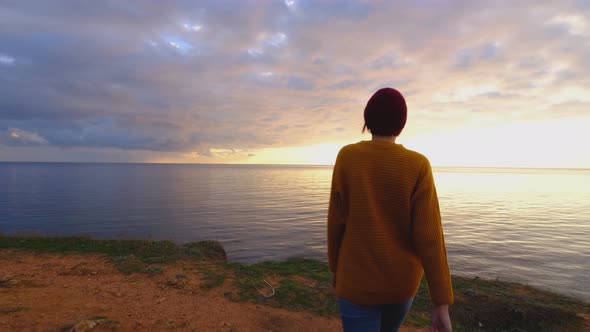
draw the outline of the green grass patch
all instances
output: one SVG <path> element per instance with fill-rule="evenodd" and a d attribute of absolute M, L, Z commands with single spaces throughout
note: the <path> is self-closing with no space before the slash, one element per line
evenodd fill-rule
<path fill-rule="evenodd" d="M 210 289 L 222 286 L 225 281 L 226 277 L 226 272 L 215 269 L 207 268 L 203 268 L 198 270 L 200 271 L 202 278 L 202 284 L 199 286 L 204 289 Z"/>
<path fill-rule="evenodd" d="M 114 256 L 124 256 L 133 255 L 139 258 L 146 263 L 163 263 L 175 260 L 181 258 L 193 258 L 210 260 L 215 259 L 225 260 L 226 256 L 225 251 L 220 243 L 213 241 L 207 241 L 191 242 L 179 245 L 169 241 L 127 240 L 96 240 L 84 237 L 65 237 L 61 238 L 41 237 L 12 237 L 0 236 L 0 248 L 23 249 L 45 252 L 68 253 L 99 253 Z"/>
<path fill-rule="evenodd" d="M 587 303 L 565 296 L 537 289 L 529 286 L 496 280 L 487 280 L 453 276 L 453 282 L 455 297 L 455 302 L 450 308 L 451 317 L 455 331 L 578 331 L 583 330 L 584 320 L 579 314 L 590 314 L 590 307 Z M 421 285 L 405 322 L 417 326 L 426 326 L 430 324 L 430 312 L 432 307 L 430 300 L 426 283 L 423 279 Z"/>
<path fill-rule="evenodd" d="M 236 273 L 242 276 L 258 278 L 266 274 L 272 274 L 282 276 L 296 276 L 294 275 L 305 277 L 322 282 L 330 282 L 331 275 L 327 267 L 326 263 L 317 260 L 298 258 L 294 258 L 284 261 L 267 261 L 254 264 L 248 264 L 232 263 L 228 264 L 228 267 L 236 271 Z"/>
<path fill-rule="evenodd" d="M 333 315 L 337 313 L 336 299 L 331 289 L 330 282 L 331 276 L 325 262 L 315 260 L 295 258 L 280 262 L 264 262 L 253 264 L 245 264 L 235 263 L 227 264 L 227 268 L 234 272 L 234 285 L 237 290 L 235 294 L 225 295 L 230 299 L 238 301 L 246 301 L 294 310 L 308 310 L 323 315 Z M 272 287 L 266 283 L 273 279 Z M 275 292 L 274 296 L 270 296 L 274 287 Z"/>
<path fill-rule="evenodd" d="M 136 273 L 156 274 L 157 268 L 150 268 L 150 264 L 161 264 L 170 263 L 180 259 L 186 259 L 210 261 L 226 261 L 226 252 L 221 244 L 215 241 L 207 241 L 191 242 L 179 245 L 169 241 L 125 240 L 96 240 L 84 237 L 65 237 L 61 238 L 43 237 L 14 237 L 0 236 L 0 248 L 28 250 L 36 252 L 64 253 L 91 253 L 104 254 L 110 256 L 118 269 L 125 274 Z"/>
<path fill-rule="evenodd" d="M 298 310 L 309 310 L 322 315 L 332 315 L 336 314 L 338 309 L 336 299 L 331 290 L 327 289 L 322 289 L 314 285 L 303 283 L 297 280 L 287 279 L 282 279 L 276 291 L 276 302 L 282 307 Z"/>
<path fill-rule="evenodd" d="M 456 302 L 451 308 L 451 316 L 459 331 L 576 331 L 583 330 L 584 320 L 579 314 L 590 314 L 590 305 L 579 300 L 524 285 L 496 280 L 485 280 L 478 278 L 453 277 Z"/>
<path fill-rule="evenodd" d="M 209 260 L 215 260 L 226 261 L 227 259 L 226 253 L 224 248 L 219 242 L 215 241 L 200 241 L 196 242 L 191 242 L 183 244 L 179 248 L 183 255 L 198 259 Z"/>

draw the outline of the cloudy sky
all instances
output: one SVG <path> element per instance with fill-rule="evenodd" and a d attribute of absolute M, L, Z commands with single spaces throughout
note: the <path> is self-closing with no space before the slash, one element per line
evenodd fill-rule
<path fill-rule="evenodd" d="M 397 141 L 428 156 L 436 166 L 590 167 L 590 0 L 435 1 L 431 0 L 393 1 L 250 0 L 236 1 L 117 1 L 46 1 L 4 0 L 0 2 L 0 161 L 68 161 L 331 164 L 340 146 L 371 137 L 360 133 L 363 123 L 362 112 L 368 98 L 376 89 L 387 86 L 398 88 L 407 98 L 409 109 L 408 125 Z"/>

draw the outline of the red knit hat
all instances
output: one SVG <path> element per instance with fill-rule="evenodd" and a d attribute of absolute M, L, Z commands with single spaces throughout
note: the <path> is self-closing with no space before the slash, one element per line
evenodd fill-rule
<path fill-rule="evenodd" d="M 407 116 L 407 106 L 404 98 L 398 90 L 391 88 L 382 88 L 373 94 L 366 106 L 364 112 L 365 127 L 374 135 L 383 136 L 399 135 L 406 124 Z"/>

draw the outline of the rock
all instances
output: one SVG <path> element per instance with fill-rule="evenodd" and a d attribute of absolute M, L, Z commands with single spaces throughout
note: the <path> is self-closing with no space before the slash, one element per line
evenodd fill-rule
<path fill-rule="evenodd" d="M 92 320 L 82 320 L 76 324 L 69 330 L 72 332 L 82 332 L 91 330 L 97 326 L 99 322 Z"/>
<path fill-rule="evenodd" d="M 164 285 L 168 287 L 179 289 L 180 289 L 184 288 L 187 283 L 187 280 L 185 279 L 181 279 L 173 277 L 174 278 L 169 278 L 169 279 L 165 281 Z"/>
<path fill-rule="evenodd" d="M 476 290 L 469 288 L 465 290 L 464 293 L 469 296 L 473 297 L 477 295 L 477 294 Z"/>
<path fill-rule="evenodd" d="M 87 268 L 88 263 L 81 263 L 71 267 L 62 267 L 58 273 L 57 272 L 58 275 L 67 276 L 88 276 L 92 274 L 93 272 L 91 269 Z"/>
<path fill-rule="evenodd" d="M 112 296 L 119 298 L 123 297 L 125 295 L 123 294 L 122 293 L 108 290 L 106 292 Z"/>
<path fill-rule="evenodd" d="M 163 269 L 161 267 L 157 266 L 149 265 L 151 266 L 148 266 L 141 271 L 142 273 L 147 274 L 151 276 L 163 273 Z"/>
<path fill-rule="evenodd" d="M 19 280 L 15 279 L 18 277 L 16 276 L 9 276 L 3 279 L 0 279 L 0 287 L 8 287 L 16 285 L 19 283 Z"/>

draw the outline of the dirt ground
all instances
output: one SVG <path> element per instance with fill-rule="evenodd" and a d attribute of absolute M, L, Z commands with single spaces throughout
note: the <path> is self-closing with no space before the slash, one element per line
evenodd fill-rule
<path fill-rule="evenodd" d="M 163 273 L 151 276 L 143 274 L 124 275 L 113 266 L 109 258 L 98 255 L 31 254 L 13 250 L 0 250 L 0 331 L 111 331 L 158 331 L 162 330 L 205 331 L 340 331 L 341 327 L 338 318 L 322 317 L 306 312 L 295 312 L 254 304 L 233 302 L 225 298 L 224 293 L 228 291 L 229 279 L 223 286 L 210 290 L 201 289 L 198 271 L 190 262 L 180 262 L 166 266 Z M 407 328 L 402 331 L 422 331 L 412 328 Z"/>

